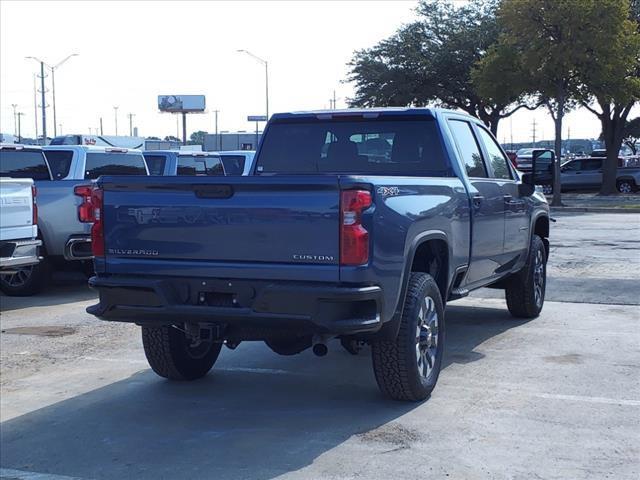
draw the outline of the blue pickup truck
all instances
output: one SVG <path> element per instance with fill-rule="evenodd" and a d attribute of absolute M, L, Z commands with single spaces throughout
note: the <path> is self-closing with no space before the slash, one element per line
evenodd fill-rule
<path fill-rule="evenodd" d="M 89 282 L 99 293 L 99 302 L 86 310 L 103 320 L 133 322 L 141 326 L 144 351 L 154 372 L 169 379 L 192 380 L 208 374 L 224 345 L 233 350 L 241 341 L 264 341 L 274 352 L 288 356 L 310 348 L 319 356 L 327 353 L 327 341 L 338 337 L 351 352 L 364 343 L 370 344 L 376 380 L 381 390 L 392 399 L 415 401 L 425 399 L 434 388 L 441 368 L 445 335 L 445 304 L 483 286 L 505 289 L 508 310 L 516 317 L 535 318 L 543 307 L 549 246 L 549 208 L 542 193 L 535 187 L 535 173 L 519 175 L 487 128 L 474 117 L 445 110 L 413 108 L 374 109 L 273 114 L 266 128 L 249 177 L 100 177 L 88 207 L 93 208 L 92 242 L 96 274 Z"/>

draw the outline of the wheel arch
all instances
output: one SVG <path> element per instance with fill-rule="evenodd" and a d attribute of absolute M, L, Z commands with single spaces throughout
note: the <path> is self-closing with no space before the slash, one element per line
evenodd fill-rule
<path fill-rule="evenodd" d="M 397 336 L 406 296 L 410 276 L 412 272 L 421 272 L 430 274 L 434 279 L 439 287 L 444 306 L 448 297 L 451 281 L 450 267 L 451 247 L 445 232 L 437 230 L 423 232 L 415 237 L 407 249 L 404 268 L 401 277 L 401 284 L 394 315 L 383 327 L 379 333 L 383 338 L 391 339 Z"/>

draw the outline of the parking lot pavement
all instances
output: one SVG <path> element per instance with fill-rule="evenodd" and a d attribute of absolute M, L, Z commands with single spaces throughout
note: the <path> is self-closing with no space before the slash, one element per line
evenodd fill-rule
<path fill-rule="evenodd" d="M 640 474 L 640 313 L 629 289 L 616 304 L 547 301 L 541 317 L 527 322 L 511 318 L 501 299 L 473 297 L 449 304 L 445 364 L 438 386 L 429 400 L 418 405 L 383 400 L 375 385 L 368 349 L 355 358 L 333 343 L 328 356 L 320 359 L 308 352 L 292 357 L 278 357 L 260 343 L 241 344 L 236 351 L 225 350 L 209 376 L 194 383 L 171 383 L 156 377 L 147 367 L 135 326 L 99 322 L 83 312 L 94 296 L 82 283 L 55 288 L 45 296 L 28 299 L 1 298 L 3 311 L 1 316 L 0 475 L 5 478 L 34 478 L 30 472 L 82 478 L 332 479 L 447 478 L 637 479 Z M 637 216 L 629 215 L 622 227 L 615 220 L 595 215 L 580 219 L 574 215 L 553 225 L 552 278 L 582 278 L 586 289 L 602 280 L 633 279 L 640 251 Z M 606 253 L 619 246 L 621 257 Z"/>

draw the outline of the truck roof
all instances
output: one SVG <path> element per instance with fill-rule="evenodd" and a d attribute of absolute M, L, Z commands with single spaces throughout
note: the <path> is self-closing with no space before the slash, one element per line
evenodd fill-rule
<path fill-rule="evenodd" d="M 363 108 L 341 109 L 324 110 L 298 111 L 279 113 L 273 114 L 271 120 L 281 120 L 295 118 L 306 118 L 329 119 L 333 117 L 350 116 L 360 116 L 374 118 L 381 116 L 422 116 L 430 118 L 434 118 L 437 113 L 453 113 L 457 115 L 462 115 L 471 118 L 475 118 L 464 112 L 438 108 L 408 107 L 378 107 L 374 108 Z"/>
<path fill-rule="evenodd" d="M 80 145 L 48 145 L 50 146 L 41 147 L 45 150 L 81 150 L 87 152 L 93 152 L 102 153 L 112 151 L 110 152 L 129 153 L 141 153 L 142 151 L 138 149 L 119 147 L 102 146 Z"/>
<path fill-rule="evenodd" d="M 7 143 L 0 143 L 0 149 L 26 150 L 42 150 L 42 147 L 38 145 L 19 144 Z"/>

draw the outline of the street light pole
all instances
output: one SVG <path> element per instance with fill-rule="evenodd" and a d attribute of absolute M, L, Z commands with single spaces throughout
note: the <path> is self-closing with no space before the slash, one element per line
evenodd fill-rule
<path fill-rule="evenodd" d="M 40 61 L 41 73 L 41 97 L 42 107 L 41 105 L 42 113 L 42 119 L 43 141 L 42 145 L 46 145 L 47 138 L 46 119 L 46 101 L 45 97 L 44 68 L 44 62 Z"/>
<path fill-rule="evenodd" d="M 118 136 L 118 106 L 114 106 L 115 120 L 115 136 Z"/>
<path fill-rule="evenodd" d="M 265 69 L 265 85 L 266 107 L 266 113 L 267 121 L 269 118 L 269 93 L 268 70 L 268 62 L 265 60 L 255 55 L 248 51 L 243 49 L 238 50 L 239 53 L 244 53 L 248 55 L 264 65 Z"/>
<path fill-rule="evenodd" d="M 26 58 L 35 60 L 39 62 L 43 65 L 47 67 L 51 71 L 52 87 L 52 100 L 53 106 L 54 128 L 54 136 L 57 136 L 57 117 L 56 104 L 55 81 L 55 70 L 63 64 L 72 57 L 80 55 L 76 53 L 72 53 L 74 54 L 69 55 L 62 60 L 56 64 L 52 66 L 35 57 L 24 57 Z"/>

